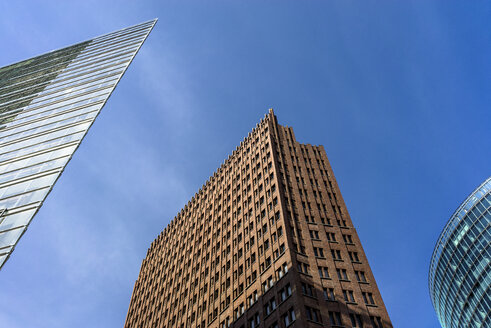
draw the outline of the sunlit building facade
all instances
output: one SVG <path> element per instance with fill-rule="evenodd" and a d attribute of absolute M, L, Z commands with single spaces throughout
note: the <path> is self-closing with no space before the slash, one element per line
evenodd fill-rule
<path fill-rule="evenodd" d="M 232 153 L 194 196 L 152 243 L 143 262 L 133 292 L 125 324 L 126 328 L 154 327 L 167 328 L 175 327 L 296 328 L 341 327 L 374 328 L 393 328 L 359 238 L 350 217 L 323 147 L 297 143 L 292 128 L 278 124 L 276 116 L 270 111 Z"/>
<path fill-rule="evenodd" d="M 443 328 L 478 327 L 491 327 L 491 188 L 491 176 L 467 197 L 451 217 L 440 236 L 432 255 L 429 274 L 429 285 L 430 295 L 438 318 Z"/>
<path fill-rule="evenodd" d="M 12 253 L 16 245 L 90 127 L 155 24 L 157 20 L 152 20 L 39 56 L 0 68 L 0 269 Z"/>

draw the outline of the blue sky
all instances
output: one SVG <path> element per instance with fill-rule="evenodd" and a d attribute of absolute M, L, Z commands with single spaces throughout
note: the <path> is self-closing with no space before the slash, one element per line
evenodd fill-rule
<path fill-rule="evenodd" d="M 428 266 L 433 247 L 446 221 L 468 194 L 490 175 L 491 147 L 491 4 L 486 1 L 232 1 L 83 1 L 5 1 L 0 4 L 0 67 L 33 56 L 157 17 L 159 21 L 13 254 L 0 273 L 0 327 L 121 327 L 124 322 L 133 286 L 149 244 L 260 119 L 273 106 L 281 124 L 293 126 L 299 142 L 324 145 L 349 210 L 358 231 L 395 328 L 439 327 L 428 293 L 427 282 Z"/>

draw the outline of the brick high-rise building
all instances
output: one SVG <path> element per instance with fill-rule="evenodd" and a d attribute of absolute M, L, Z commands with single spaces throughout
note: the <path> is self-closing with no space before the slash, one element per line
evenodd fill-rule
<path fill-rule="evenodd" d="M 339 327 L 390 328 L 392 325 L 356 231 L 350 218 L 323 147 L 297 143 L 292 128 L 279 125 L 275 115 L 270 111 L 161 233 L 150 246 L 133 290 L 125 327 L 234 327 L 238 328 L 315 327 Z"/>

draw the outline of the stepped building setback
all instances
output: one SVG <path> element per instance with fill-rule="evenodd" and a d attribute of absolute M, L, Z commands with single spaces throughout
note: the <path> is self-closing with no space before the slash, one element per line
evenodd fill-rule
<path fill-rule="evenodd" d="M 39 56 L 0 68 L 0 269 L 12 253 L 20 238 L 39 209 L 75 151 L 153 27 L 157 20 L 152 20 Z"/>
<path fill-rule="evenodd" d="M 271 109 L 269 114 L 263 119 L 152 243 L 142 264 L 129 306 L 125 327 L 196 327 L 274 328 L 295 327 L 335 327 L 392 328 L 391 322 L 356 231 L 353 225 L 323 146 L 314 146 L 297 142 L 292 128 L 279 125 Z"/>

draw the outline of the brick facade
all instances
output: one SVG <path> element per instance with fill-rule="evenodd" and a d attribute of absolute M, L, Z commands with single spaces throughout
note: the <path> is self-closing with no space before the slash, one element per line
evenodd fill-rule
<path fill-rule="evenodd" d="M 140 274 L 135 284 L 126 320 L 125 327 L 234 327 L 239 328 L 336 327 L 393 328 L 357 234 L 353 226 L 323 147 L 297 143 L 292 128 L 279 125 L 275 113 L 271 110 L 152 243 L 142 264 Z"/>

